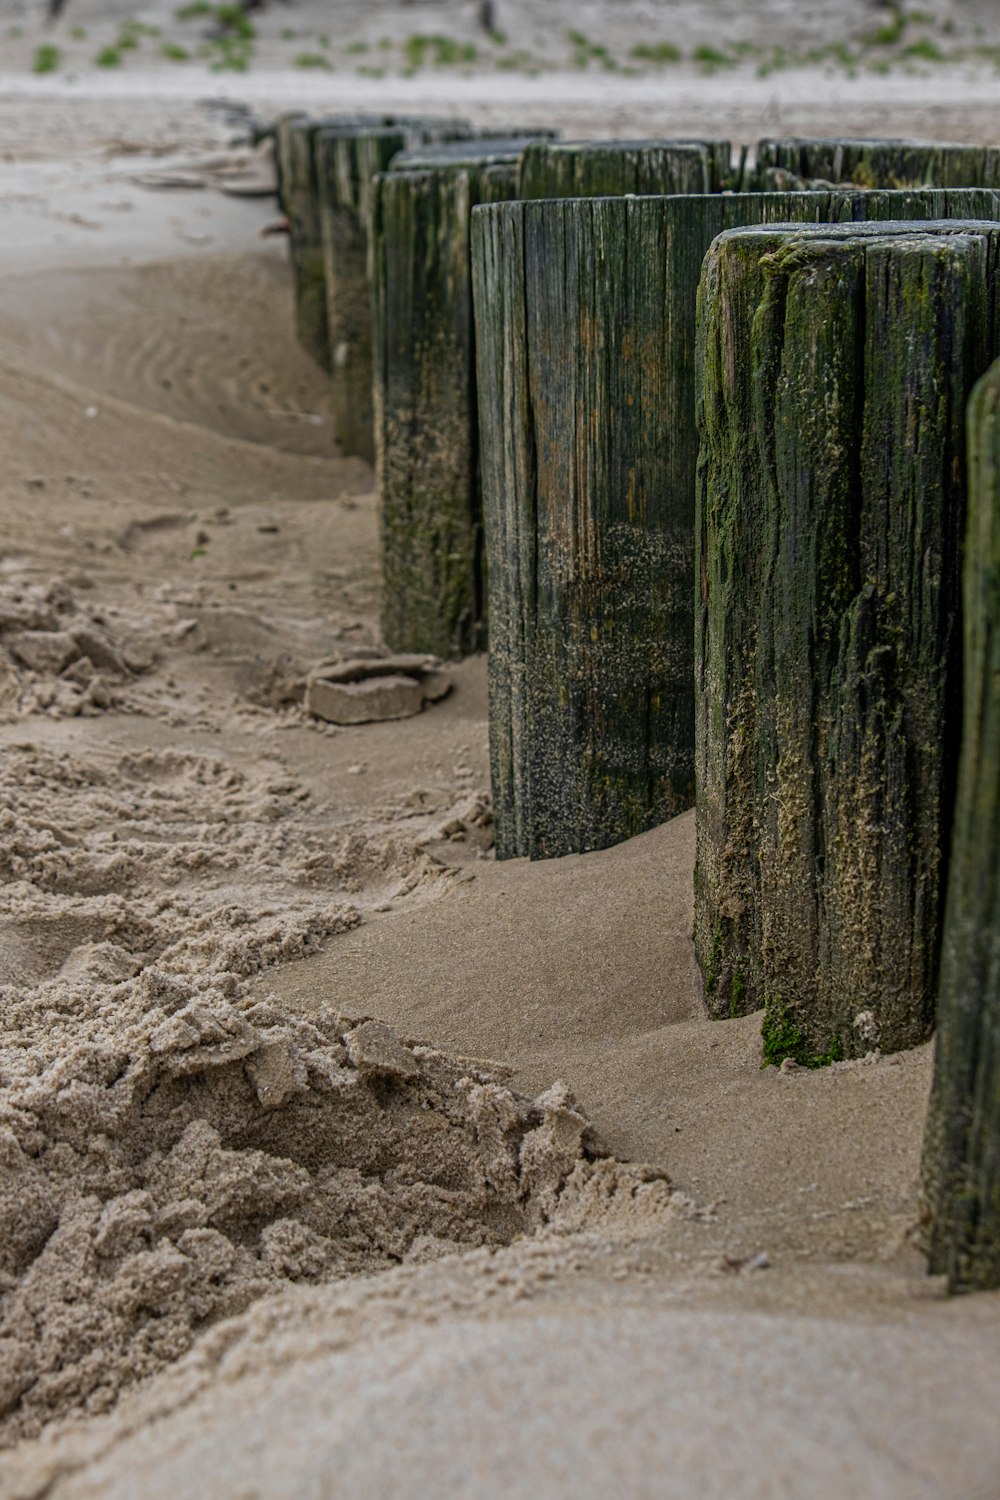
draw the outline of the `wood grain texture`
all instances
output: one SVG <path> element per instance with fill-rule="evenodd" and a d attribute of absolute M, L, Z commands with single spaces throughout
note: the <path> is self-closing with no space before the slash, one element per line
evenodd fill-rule
<path fill-rule="evenodd" d="M 744 184 L 759 191 L 846 183 L 862 188 L 961 187 L 1000 187 L 1000 151 L 999 147 L 887 139 L 831 139 L 787 137 L 762 139 L 757 145 L 755 166 L 744 171 Z"/>
<path fill-rule="evenodd" d="M 541 857 L 605 846 L 659 822 L 691 804 L 694 780 L 694 500 L 698 445 L 695 421 L 695 305 L 702 260 L 715 235 L 735 225 L 780 221 L 925 216 L 949 212 L 945 192 L 700 195 L 599 202 L 521 204 L 472 215 L 482 475 L 489 581 L 491 755 L 498 855 Z"/>
<path fill-rule="evenodd" d="M 929 1270 L 946 1274 L 951 1291 L 1000 1287 L 1000 366 L 997 362 L 977 386 L 968 411 L 969 509 L 964 581 L 964 710 L 960 772 L 953 833 L 940 981 L 935 1069 L 924 1151 L 924 1194 L 929 1216 Z"/>
<path fill-rule="evenodd" d="M 374 343 L 374 396 L 377 488 L 382 538 L 383 580 L 382 629 L 391 648 L 454 657 L 483 648 L 485 641 L 483 551 L 469 238 L 471 209 L 478 204 L 498 202 L 514 193 L 516 163 L 526 141 L 522 138 L 423 148 L 396 158 L 391 171 L 376 178 L 373 203 Z"/>
<path fill-rule="evenodd" d="M 696 625 L 698 835 L 695 942 L 712 1014 L 737 1014 L 765 1005 L 765 1055 L 809 1061 L 914 1045 L 932 1029 L 944 874 L 957 754 L 960 554 L 965 515 L 963 411 L 969 390 L 995 350 L 998 225 L 943 222 L 730 232 L 717 241 L 706 260 L 700 290 L 698 535 L 699 597 Z"/>

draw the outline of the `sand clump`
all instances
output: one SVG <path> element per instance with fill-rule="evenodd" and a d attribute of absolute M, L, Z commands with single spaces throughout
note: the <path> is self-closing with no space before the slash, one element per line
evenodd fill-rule
<path fill-rule="evenodd" d="M 208 1325 L 293 1282 L 324 1283 L 471 1248 L 501 1246 L 557 1217 L 567 1182 L 576 1195 L 603 1153 L 568 1091 L 558 1085 L 533 1102 L 511 1092 L 502 1069 L 405 1042 L 376 1020 L 327 1014 L 308 1022 L 265 1002 L 240 997 L 232 973 L 179 978 L 149 967 L 133 978 L 116 978 L 131 965 L 122 948 L 103 942 L 77 957 L 72 977 L 15 1008 L 0 1054 L 0 1288 L 0 1433 L 6 1444 L 39 1433 L 53 1418 L 106 1411 L 126 1386 L 176 1360 Z M 640 1183 L 656 1184 L 662 1173 L 614 1167 Z"/>
<path fill-rule="evenodd" d="M 107 629 L 104 619 L 78 607 L 73 591 L 64 583 L 53 581 L 45 589 L 25 581 L 12 580 L 0 585 L 0 716 L 9 720 L 44 712 L 51 717 L 91 716 L 112 707 L 118 699 L 118 685 L 152 666 L 152 656 L 141 649 L 125 650 Z"/>

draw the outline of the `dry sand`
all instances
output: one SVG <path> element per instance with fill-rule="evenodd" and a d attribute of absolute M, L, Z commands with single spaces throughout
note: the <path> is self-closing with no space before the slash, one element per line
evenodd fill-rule
<path fill-rule="evenodd" d="M 0 1442 L 0 1497 L 34 1497 L 525 1496 L 1000 1496 L 1000 1297 L 947 1301 L 916 1250 L 918 1161 L 931 1049 L 812 1073 L 760 1070 L 759 1019 L 706 1023 L 691 950 L 691 816 L 607 852 L 534 865 L 491 858 L 483 661 L 454 667 L 452 694 L 411 721 L 333 730 L 306 719 L 300 679 L 312 661 L 378 647 L 375 519 L 370 470 L 333 449 L 326 382 L 293 344 L 284 244 L 257 238 L 274 205 L 200 189 L 144 187 L 152 170 L 214 178 L 220 162 L 256 177 L 267 163 L 230 142 L 236 116 L 192 102 L 198 78 L 110 101 L 7 78 L 0 175 L 0 744 Z M 573 128 L 586 109 L 579 79 L 367 79 L 348 76 L 337 102 L 431 102 L 490 118 L 513 106 Z M 594 82 L 587 131 L 668 128 L 653 80 Z M 865 120 L 911 129 L 922 100 L 884 118 L 902 78 L 865 80 Z M 766 130 L 765 80 L 726 77 L 730 116 Z M 237 82 L 256 109 L 290 97 L 303 80 L 275 73 Z M 947 135 L 991 133 L 951 88 Z"/>

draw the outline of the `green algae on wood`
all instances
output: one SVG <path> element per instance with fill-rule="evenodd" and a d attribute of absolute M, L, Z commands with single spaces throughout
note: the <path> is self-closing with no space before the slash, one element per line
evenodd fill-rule
<path fill-rule="evenodd" d="M 539 142 L 526 149 L 519 164 L 517 198 L 526 199 L 572 198 L 602 196 L 715 193 L 739 185 L 739 171 L 732 168 L 732 146 L 728 140 L 639 140 L 611 141 Z"/>
<path fill-rule="evenodd" d="M 699 299 L 698 603 L 696 613 L 697 852 L 695 941 L 713 1015 L 731 1014 L 738 975 L 741 1011 L 767 1007 L 767 1017 L 789 1022 L 813 1057 L 897 1049 L 927 1038 L 933 1022 L 944 868 L 956 760 L 961 538 L 965 515 L 963 411 L 970 388 L 996 350 L 996 270 L 1000 226 L 954 221 L 732 231 L 718 240 L 706 258 Z"/>
<path fill-rule="evenodd" d="M 745 169 L 744 184 L 759 190 L 792 189 L 796 187 L 850 184 L 861 188 L 962 187 L 1000 187 L 1000 147 L 893 139 L 811 138 L 766 138 L 757 143 L 755 167 Z"/>
<path fill-rule="evenodd" d="M 923 1174 L 928 1223 L 929 1270 L 947 1276 L 951 1291 L 1000 1288 L 1000 361 L 976 386 L 968 411 L 969 514 L 964 569 L 964 695 L 963 730 L 940 973 L 935 1068 L 924 1148 Z"/>
<path fill-rule="evenodd" d="M 513 205 L 472 215 L 482 478 L 489 575 L 490 731 L 497 850 L 500 857 L 557 855 L 615 843 L 690 806 L 694 781 L 694 496 L 698 446 L 695 424 L 695 303 L 702 260 L 714 238 L 728 228 L 749 223 L 943 215 L 965 205 L 943 192 L 844 192 L 703 195 Z M 727 984 L 727 1004 L 743 1009 L 738 972 Z"/>
<path fill-rule="evenodd" d="M 471 211 L 476 204 L 500 201 L 514 192 L 514 168 L 527 140 L 510 138 L 420 149 L 397 156 L 390 171 L 375 179 L 372 230 L 374 294 L 374 398 L 377 488 L 383 563 L 382 631 L 392 649 L 425 652 L 452 658 L 480 649 L 485 644 L 483 554 L 469 240 Z"/>

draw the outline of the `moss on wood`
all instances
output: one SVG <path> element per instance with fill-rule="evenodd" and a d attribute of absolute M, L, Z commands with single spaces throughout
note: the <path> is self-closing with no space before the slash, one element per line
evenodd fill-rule
<path fill-rule="evenodd" d="M 712 1012 L 728 1014 L 738 972 L 745 1010 L 770 1002 L 802 1035 L 811 1055 L 906 1047 L 926 1037 L 932 1027 L 943 879 L 956 753 L 960 541 L 964 518 L 962 411 L 971 385 L 994 351 L 998 227 L 940 222 L 731 232 L 718 240 L 706 260 L 700 295 L 697 672 L 698 839 L 695 936 L 700 962 L 713 975 Z"/>
<path fill-rule="evenodd" d="M 356 260 L 351 257 L 356 245 L 349 232 L 349 219 L 366 208 L 368 168 L 382 167 L 376 140 L 381 129 L 399 130 L 405 147 L 429 141 L 460 139 L 473 133 L 473 128 L 462 120 L 385 114 L 330 114 L 318 116 L 295 112 L 279 119 L 275 131 L 279 197 L 288 219 L 295 291 L 296 331 L 302 346 L 326 369 L 332 369 L 332 355 L 327 274 L 331 250 L 324 247 L 324 200 L 327 218 L 341 208 L 338 224 L 344 253 L 343 270 L 348 290 L 355 291 Z M 346 343 L 341 334 L 353 335 L 362 307 L 353 294 L 344 315 L 346 326 L 333 328 L 334 348 Z M 343 159 L 337 166 L 331 161 L 329 143 L 335 137 L 346 143 Z M 346 142 L 369 139 L 352 160 Z"/>

